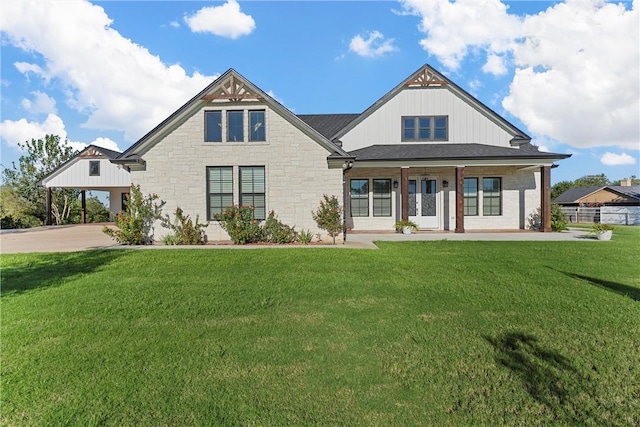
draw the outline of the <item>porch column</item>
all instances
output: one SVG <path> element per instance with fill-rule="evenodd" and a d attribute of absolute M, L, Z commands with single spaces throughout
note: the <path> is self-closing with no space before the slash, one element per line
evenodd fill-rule
<path fill-rule="evenodd" d="M 82 224 L 86 224 L 86 191 L 82 189 L 81 194 L 81 222 Z"/>
<path fill-rule="evenodd" d="M 409 167 L 401 167 L 401 206 L 402 210 L 401 213 L 403 221 L 408 221 L 409 217 L 409 197 L 408 193 L 409 171 Z"/>
<path fill-rule="evenodd" d="M 541 208 L 541 217 L 540 232 L 552 232 L 551 223 L 551 187 L 550 183 L 551 179 L 551 166 L 541 166 L 541 200 L 540 204 Z"/>
<path fill-rule="evenodd" d="M 464 224 L 464 166 L 460 166 L 455 168 L 456 190 L 456 222 L 455 233 L 465 233 Z"/>
<path fill-rule="evenodd" d="M 52 213 L 51 208 L 52 200 L 51 187 L 46 187 L 46 216 L 45 225 L 52 225 Z"/>

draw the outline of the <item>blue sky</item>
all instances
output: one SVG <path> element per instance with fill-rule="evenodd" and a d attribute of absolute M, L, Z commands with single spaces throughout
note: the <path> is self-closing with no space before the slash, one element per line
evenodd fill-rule
<path fill-rule="evenodd" d="M 476 0 L 418 0 L 365 2 L 241 1 L 210 2 L 206 1 L 9 1 L 0 5 L 1 69 L 1 107 L 0 128 L 2 165 L 8 166 L 21 155 L 17 143 L 49 133 L 59 134 L 77 148 L 92 143 L 114 149 L 124 150 L 227 69 L 232 67 L 296 113 L 360 113 L 422 65 L 427 62 L 527 133 L 542 150 L 574 154 L 553 170 L 552 181 L 572 180 L 588 174 L 605 173 L 612 181 L 639 174 L 640 145 L 640 55 L 638 3 L 571 0 L 565 2 Z"/>

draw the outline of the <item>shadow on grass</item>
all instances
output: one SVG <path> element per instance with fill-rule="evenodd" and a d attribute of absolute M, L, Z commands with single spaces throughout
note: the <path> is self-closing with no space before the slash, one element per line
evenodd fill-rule
<path fill-rule="evenodd" d="M 522 332 L 510 332 L 496 338 L 490 337 L 484 337 L 494 348 L 496 352 L 496 361 L 501 365 L 509 369 L 522 383 L 526 390 L 535 401 L 545 406 L 554 420 L 570 423 L 582 424 L 592 419 L 586 414 L 581 413 L 577 400 L 579 395 L 583 394 L 585 385 L 583 376 L 571 365 L 569 360 L 558 352 L 540 345 L 536 337 Z"/>
<path fill-rule="evenodd" d="M 29 254 L 21 256 L 11 265 L 6 265 L 7 261 L 3 260 L 2 273 L 2 284 L 0 290 L 0 296 L 5 297 L 11 295 L 16 295 L 24 292 L 58 285 L 76 275 L 92 273 L 123 255 L 127 251 L 119 250 L 96 250 L 89 251 L 65 253 Z"/>
<path fill-rule="evenodd" d="M 607 290 L 630 298 L 636 301 L 640 301 L 640 289 L 619 283 L 604 280 L 572 273 L 560 271 L 564 274 L 572 278 L 581 280 L 598 287 L 603 288 Z"/>

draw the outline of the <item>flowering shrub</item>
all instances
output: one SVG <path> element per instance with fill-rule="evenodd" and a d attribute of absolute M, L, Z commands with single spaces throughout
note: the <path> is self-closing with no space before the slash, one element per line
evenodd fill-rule
<path fill-rule="evenodd" d="M 177 207 L 176 209 L 174 222 L 172 223 L 168 215 L 162 218 L 162 226 L 170 229 L 174 233 L 163 237 L 163 242 L 168 245 L 193 245 L 204 244 L 204 239 L 205 237 L 204 230 L 208 225 L 210 223 L 199 223 L 199 217 L 196 216 L 195 225 L 189 215 L 184 215 L 181 208 Z"/>
<path fill-rule="evenodd" d="M 253 214 L 254 208 L 251 206 L 233 206 L 225 209 L 221 214 L 216 214 L 214 218 L 220 222 L 220 226 L 227 232 L 232 240 L 236 244 L 244 244 L 258 242 L 262 241 L 263 231 L 258 222 L 254 219 Z"/>
<path fill-rule="evenodd" d="M 335 238 L 342 230 L 342 209 L 338 202 L 336 195 L 328 196 L 325 194 L 320 202 L 320 205 L 316 211 L 312 212 L 313 218 L 316 222 L 319 228 L 325 230 L 333 239 L 333 243 L 335 246 Z"/>
<path fill-rule="evenodd" d="M 275 211 L 270 211 L 263 227 L 262 226 L 263 232 L 262 234 L 264 241 L 273 243 L 282 244 L 290 243 L 296 240 L 297 235 L 295 228 L 284 224 L 278 220 L 274 212 Z"/>
<path fill-rule="evenodd" d="M 127 198 L 127 209 L 117 215 L 115 219 L 115 224 L 119 230 L 114 230 L 104 226 L 102 231 L 121 244 L 130 245 L 144 245 L 153 243 L 153 238 L 150 233 L 154 221 L 160 218 L 160 214 L 161 208 L 164 202 L 156 203 L 159 198 L 156 194 L 150 194 L 144 197 L 139 185 L 132 185 L 130 194 Z"/>

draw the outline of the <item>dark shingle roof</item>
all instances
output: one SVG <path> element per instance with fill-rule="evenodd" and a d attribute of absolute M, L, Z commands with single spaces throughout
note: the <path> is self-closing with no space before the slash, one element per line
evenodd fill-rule
<path fill-rule="evenodd" d="M 555 203 L 577 203 L 582 198 L 604 187 L 602 186 L 588 186 L 586 187 L 577 187 L 571 188 L 564 192 L 552 201 Z"/>
<path fill-rule="evenodd" d="M 300 119 L 313 128 L 319 133 L 327 138 L 330 138 L 349 123 L 359 116 L 359 114 L 307 114 L 303 115 L 297 115 Z"/>
<path fill-rule="evenodd" d="M 487 145 L 472 143 L 447 143 L 443 144 L 409 144 L 375 145 L 352 151 L 348 153 L 356 157 L 356 161 L 368 160 L 373 161 L 396 160 L 446 160 L 520 158 L 554 159 L 569 157 L 562 154 L 541 152 L 528 147 L 522 149 Z"/>
<path fill-rule="evenodd" d="M 612 190 L 624 195 L 628 197 L 634 198 L 640 200 L 640 185 L 634 185 L 630 186 L 607 186 L 606 188 L 612 189 Z"/>

